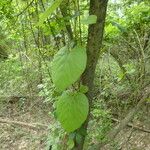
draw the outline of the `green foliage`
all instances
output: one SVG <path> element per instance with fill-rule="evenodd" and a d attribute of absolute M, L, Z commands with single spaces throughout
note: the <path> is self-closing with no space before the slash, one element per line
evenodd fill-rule
<path fill-rule="evenodd" d="M 1 62 L 0 63 L 1 72 L 0 75 L 0 95 L 6 96 L 8 95 L 15 94 L 19 94 L 15 92 L 19 92 L 18 87 L 19 86 L 20 88 L 22 83 L 23 77 L 21 74 L 21 70 L 22 70 L 20 62 L 17 61 L 17 56 L 15 57 L 16 56 L 12 56 L 10 57 L 9 55 L 9 59 L 5 61 Z M 22 91 L 24 90 L 22 87 Z"/>
<path fill-rule="evenodd" d="M 72 149 L 73 148 L 75 144 L 73 139 L 69 139 L 67 143 L 68 147 L 68 149 Z"/>
<path fill-rule="evenodd" d="M 79 91 L 82 93 L 87 93 L 88 91 L 88 87 L 83 85 L 80 85 L 80 87 Z"/>
<path fill-rule="evenodd" d="M 55 150 L 61 150 L 62 148 L 62 143 L 61 143 L 63 139 L 64 134 L 65 136 L 64 131 L 57 122 L 53 122 L 55 123 L 49 125 L 49 129 L 50 129 L 47 139 L 47 145 L 46 150 L 49 150 L 50 146 L 52 146 L 52 149 Z"/>
<path fill-rule="evenodd" d="M 94 146 L 96 142 L 101 141 L 101 143 L 106 142 L 108 141 L 106 140 L 108 140 L 106 136 L 107 132 L 111 129 L 112 125 L 111 115 L 109 110 L 106 108 L 104 100 L 100 99 L 98 99 L 94 102 L 94 106 L 92 110 L 91 109 L 91 114 L 93 119 L 89 121 L 89 128 L 91 129 L 93 129 L 88 131 L 86 147 L 90 148 L 94 150 L 95 148 Z"/>
<path fill-rule="evenodd" d="M 58 119 L 62 125 L 64 129 L 68 132 L 72 132 L 80 127 L 82 124 L 86 119 L 88 114 L 89 106 L 87 97 L 84 94 L 80 93 L 70 93 L 64 92 L 63 95 L 58 98 L 59 99 L 57 103 L 56 112 Z"/>
<path fill-rule="evenodd" d="M 33 83 L 35 88 L 36 86 L 34 80 L 38 79 L 37 68 L 33 67 L 35 68 L 33 69 L 30 63 L 26 64 L 25 63 L 23 67 L 21 63 L 19 60 L 19 55 L 17 54 L 14 55 L 9 55 L 9 56 L 5 61 L 1 61 L 0 64 L 1 71 L 0 76 L 0 95 L 6 96 L 20 95 L 24 95 L 28 94 L 29 90 L 29 88 L 33 88 Z M 31 84 L 32 82 L 32 86 L 29 87 L 28 85 Z M 27 79 L 27 75 L 28 77 L 30 79 Z"/>
<path fill-rule="evenodd" d="M 87 25 L 91 24 L 95 24 L 97 20 L 97 16 L 95 15 L 91 15 L 81 20 L 81 23 Z"/>
<path fill-rule="evenodd" d="M 127 22 L 131 27 L 140 28 L 141 25 L 145 25 L 149 26 L 150 18 L 150 7 L 146 4 L 143 2 L 139 3 L 138 5 L 134 5 L 129 9 L 126 11 L 127 15 Z"/>
<path fill-rule="evenodd" d="M 55 55 L 53 60 L 52 63 L 52 79 L 55 85 L 58 89 L 62 91 L 69 87 L 72 84 L 79 79 L 79 78 L 84 71 L 86 66 L 86 60 L 87 58 L 85 49 L 81 47 L 77 46 L 75 48 L 71 49 L 67 46 L 65 46 Z"/>
<path fill-rule="evenodd" d="M 111 24 L 107 25 L 106 29 L 106 33 L 105 33 L 108 38 L 112 40 L 112 39 L 117 37 L 121 34 L 120 33 L 119 29 L 114 26 L 110 23 Z"/>
<path fill-rule="evenodd" d="M 53 1 L 53 2 L 49 8 L 42 14 L 41 13 L 39 24 L 40 25 L 44 24 L 43 23 L 51 14 L 52 13 L 58 8 L 62 1 L 63 0 L 57 0 Z"/>
<path fill-rule="evenodd" d="M 94 135 L 96 139 L 97 137 L 98 142 L 99 140 L 103 142 L 107 140 L 105 136 L 106 135 L 105 133 L 109 130 L 110 130 L 112 124 L 111 121 L 110 117 L 111 117 L 108 110 L 107 110 L 100 108 L 99 109 L 95 108 L 92 113 L 94 118 L 96 119 L 90 122 L 94 125 L 98 124 L 97 125 L 100 127 L 96 129 L 95 136 L 93 133 L 93 137 Z M 97 118 L 101 118 L 101 121 L 99 121 L 97 124 L 96 117 Z"/>
<path fill-rule="evenodd" d="M 48 104 L 48 110 L 51 121 L 49 127 L 51 131 L 48 138 L 48 146 L 53 145 L 52 150 L 70 150 L 74 146 L 75 142 L 80 143 L 83 135 L 87 135 L 87 145 L 86 149 L 97 142 L 106 142 L 106 133 L 111 127 L 111 113 L 118 118 L 124 117 L 122 112 L 127 111 L 129 107 L 133 107 L 135 103 L 133 98 L 136 98 L 136 91 L 140 92 L 142 87 L 146 85 L 150 82 L 149 69 L 149 58 L 150 54 L 149 45 L 150 13 L 149 0 L 140 0 L 128 1 L 119 0 L 109 4 L 105 29 L 105 35 L 103 47 L 101 51 L 100 59 L 96 69 L 95 83 L 96 87 L 93 90 L 95 96 L 93 98 L 95 102 L 91 109 L 91 113 L 92 117 L 90 118 L 88 134 L 80 129 L 78 129 L 83 123 L 87 117 L 89 104 L 87 98 L 84 94 L 88 92 L 88 87 L 81 83 L 80 78 L 86 67 L 87 59 L 85 47 L 88 34 L 88 25 L 96 23 L 98 18 L 94 15 L 88 16 L 89 4 L 86 0 L 80 1 L 73 1 L 68 4 L 66 12 L 67 16 L 63 16 L 59 8 L 63 0 L 39 1 L 23 0 L 19 1 L 5 0 L 1 0 L 0 3 L 0 58 L 0 95 L 6 98 L 0 98 L 0 110 L 9 107 L 5 104 L 1 105 L 4 102 L 12 95 L 24 95 L 28 97 L 32 97 L 31 101 L 22 98 L 17 102 L 21 109 L 25 102 L 29 101 L 28 108 L 34 108 L 35 104 L 39 105 L 38 113 L 38 116 L 41 110 L 47 111 L 39 104 L 41 98 L 41 103 Z M 71 47 L 70 40 L 68 34 L 72 32 L 75 42 L 82 43 L 82 46 Z M 34 94 L 37 99 L 33 102 Z M 56 117 L 58 117 L 58 121 L 55 121 Z M 67 89 L 69 92 L 63 91 Z M 71 133 L 73 136 L 69 137 Z M 44 118 L 46 123 L 47 119 Z M 65 131 L 69 132 L 69 135 Z"/>

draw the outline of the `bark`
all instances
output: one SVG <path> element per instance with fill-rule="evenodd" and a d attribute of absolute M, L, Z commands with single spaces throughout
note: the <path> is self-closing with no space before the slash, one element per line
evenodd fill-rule
<path fill-rule="evenodd" d="M 97 17 L 97 22 L 94 24 L 90 25 L 88 31 L 87 50 L 87 66 L 85 71 L 83 75 L 82 76 L 82 84 L 88 86 L 89 90 L 86 94 L 89 100 L 90 107 L 91 107 L 93 99 L 93 92 L 94 86 L 93 82 L 95 74 L 95 70 L 96 66 L 99 56 L 100 52 L 100 48 L 102 47 L 102 43 L 104 28 L 106 13 L 108 0 L 90 0 L 90 8 L 89 15 L 96 15 Z M 82 138 L 80 143 L 75 142 L 75 145 L 74 150 L 82 150 L 83 148 L 86 135 L 85 133 L 83 136 L 82 134 Z M 89 116 L 81 128 L 87 131 L 88 122 L 89 120 Z M 89 113 L 90 115 L 90 110 Z"/>

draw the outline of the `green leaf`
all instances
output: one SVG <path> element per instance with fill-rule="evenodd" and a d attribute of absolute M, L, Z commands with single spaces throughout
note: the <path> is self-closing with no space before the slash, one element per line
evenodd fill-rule
<path fill-rule="evenodd" d="M 114 21 L 110 21 L 111 24 L 116 27 L 122 32 L 126 32 L 128 31 L 124 28 L 126 27 L 124 27 L 120 24 Z"/>
<path fill-rule="evenodd" d="M 84 85 L 81 85 L 79 91 L 82 93 L 87 93 L 88 91 L 88 87 Z"/>
<path fill-rule="evenodd" d="M 73 148 L 75 144 L 73 139 L 69 139 L 67 143 L 68 147 L 68 149 L 72 149 Z"/>
<path fill-rule="evenodd" d="M 76 141 L 79 145 L 81 143 L 82 139 L 82 135 L 78 133 L 76 135 Z"/>
<path fill-rule="evenodd" d="M 59 97 L 59 100 L 58 100 L 56 109 L 57 117 L 63 128 L 68 132 L 72 132 L 77 129 L 83 124 L 87 117 L 89 109 L 89 105 L 87 97 L 84 94 L 80 93 L 70 93 L 64 92 L 62 96 Z"/>
<path fill-rule="evenodd" d="M 65 90 L 68 87 L 76 81 L 78 80 L 81 75 L 84 71 L 86 67 L 86 65 L 87 57 L 85 48 L 77 46 L 71 50 L 69 50 L 67 46 L 63 48 L 55 55 L 55 56 L 52 62 L 52 79 L 56 87 L 57 88 L 61 91 Z"/>
<path fill-rule="evenodd" d="M 87 25 L 91 24 L 95 24 L 97 20 L 97 16 L 95 15 L 92 15 L 88 16 L 88 17 L 81 20 L 81 23 Z"/>
<path fill-rule="evenodd" d="M 76 132 L 71 132 L 69 135 L 69 139 L 72 139 L 72 141 L 75 137 L 76 136 Z"/>
<path fill-rule="evenodd" d="M 150 98 L 147 98 L 146 101 L 149 102 L 150 102 Z"/>
<path fill-rule="evenodd" d="M 51 13 L 52 13 L 58 8 L 62 1 L 63 0 L 55 0 L 52 4 L 45 12 L 40 15 L 39 23 L 37 23 L 41 26 L 43 23 Z"/>

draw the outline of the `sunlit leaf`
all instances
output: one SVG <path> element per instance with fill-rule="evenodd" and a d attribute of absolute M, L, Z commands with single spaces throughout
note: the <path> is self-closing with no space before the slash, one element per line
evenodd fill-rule
<path fill-rule="evenodd" d="M 82 93 L 87 93 L 88 91 L 88 87 L 84 85 L 80 85 L 80 87 L 79 91 Z"/>
<path fill-rule="evenodd" d="M 57 88 L 61 91 L 65 90 L 68 87 L 72 84 L 79 79 L 79 78 L 84 71 L 86 67 L 86 63 L 87 57 L 85 48 L 81 47 L 78 46 L 70 50 L 67 46 L 63 48 L 55 55 L 55 56 L 52 62 L 52 79 L 56 87 Z"/>
<path fill-rule="evenodd" d="M 71 132 L 77 129 L 83 124 L 87 117 L 89 109 L 88 99 L 87 98 L 84 94 L 80 93 L 69 93 L 65 92 L 62 96 L 59 97 L 59 101 L 57 102 L 57 106 L 56 111 L 57 117 L 60 122 L 62 126 L 67 132 Z"/>
<path fill-rule="evenodd" d="M 55 0 L 51 5 L 45 12 L 40 15 L 39 24 L 40 25 L 42 25 L 44 21 L 48 18 L 50 14 L 54 12 L 59 6 L 63 0 Z"/>
<path fill-rule="evenodd" d="M 97 16 L 95 15 L 92 15 L 88 16 L 88 17 L 81 20 L 81 23 L 87 25 L 91 24 L 95 24 L 97 20 Z"/>

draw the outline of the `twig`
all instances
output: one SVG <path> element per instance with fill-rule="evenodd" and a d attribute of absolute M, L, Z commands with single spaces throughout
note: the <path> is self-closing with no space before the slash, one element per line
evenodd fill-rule
<path fill-rule="evenodd" d="M 127 126 L 133 128 L 137 130 L 139 130 L 143 132 L 150 133 L 150 130 L 137 126 L 130 123 L 128 123 Z M 119 121 L 119 120 L 115 118 L 111 118 L 111 120 L 115 122 L 120 123 L 122 121 Z"/>
<path fill-rule="evenodd" d="M 133 133 L 134 133 L 134 128 L 131 128 L 131 130 L 129 134 L 129 136 L 128 134 L 126 138 L 128 138 L 124 141 L 123 142 L 120 146 L 120 150 L 122 150 L 123 146 L 125 145 L 130 146 L 128 144 L 131 138 Z M 126 148 L 129 150 L 129 147 Z"/>
<path fill-rule="evenodd" d="M 65 20 L 65 25 L 68 36 L 70 41 L 74 41 L 73 32 L 71 26 L 70 20 L 66 19 Z M 61 2 L 60 9 L 61 13 L 63 17 L 64 18 L 70 15 L 68 13 L 66 10 L 70 9 L 69 8 L 67 4 L 70 2 L 67 0 L 65 2 L 64 0 L 62 4 Z"/>
<path fill-rule="evenodd" d="M 30 8 L 30 4 L 31 6 L 34 1 L 35 0 L 33 0 L 22 10 L 24 11 L 22 11 L 18 14 L 15 16 L 17 17 L 23 14 L 28 8 L 29 6 Z"/>
<path fill-rule="evenodd" d="M 37 123 L 28 123 L 24 122 L 16 121 L 5 119 L 0 119 L 0 123 L 4 123 L 8 124 L 17 125 L 27 128 L 34 129 L 32 130 L 44 129 L 44 130 L 48 128 L 48 125 Z"/>
<path fill-rule="evenodd" d="M 136 113 L 143 105 L 146 101 L 146 100 L 150 95 L 150 87 L 145 88 L 142 92 L 143 93 L 139 93 L 139 95 L 137 95 L 137 99 L 139 100 L 138 104 L 129 112 L 123 120 L 121 120 L 119 124 L 109 132 L 106 136 L 109 140 L 110 141 L 114 140 L 117 135 L 120 131 L 126 127 L 133 118 Z M 95 148 L 95 150 L 98 150 L 103 149 L 104 145 L 105 147 L 106 142 L 102 143 L 101 142 L 99 143 L 94 146 Z"/>
<path fill-rule="evenodd" d="M 108 135 L 108 136 L 111 140 L 115 138 L 118 133 L 123 129 L 124 129 L 127 124 L 131 121 L 136 113 L 143 105 L 146 101 L 147 97 L 149 97 L 150 93 L 150 88 L 148 87 L 149 88 L 145 88 L 143 92 L 141 92 L 143 93 L 136 96 L 140 99 L 141 99 L 135 107 L 136 108 L 133 108 L 121 122 L 113 129 L 112 130 Z"/>

